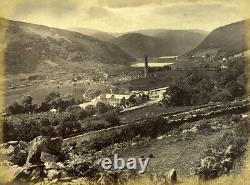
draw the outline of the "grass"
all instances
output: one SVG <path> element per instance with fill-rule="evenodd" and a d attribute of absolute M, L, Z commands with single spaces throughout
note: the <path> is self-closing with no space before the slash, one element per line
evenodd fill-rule
<path fill-rule="evenodd" d="M 157 77 L 153 76 L 149 76 L 148 78 L 145 78 L 133 80 L 120 84 L 120 87 L 132 90 L 142 90 L 149 89 L 158 88 L 170 85 L 178 79 L 181 78 L 185 78 L 189 72 L 193 71 L 191 70 L 172 70 L 170 71 L 166 71 L 151 73 L 151 75 L 157 74 L 158 75 Z M 207 70 L 201 71 L 195 71 L 195 73 L 202 77 L 214 78 L 216 75 L 214 74 L 218 73 L 215 71 Z"/>
<path fill-rule="evenodd" d="M 119 115 L 119 118 L 123 120 L 121 121 L 130 121 L 136 119 L 141 118 L 146 116 L 157 115 L 164 113 L 180 111 L 184 111 L 190 108 L 193 108 L 193 106 L 174 107 L 169 107 L 161 106 L 157 104 L 156 104 L 149 106 L 134 110 L 130 112 L 125 112 Z"/>

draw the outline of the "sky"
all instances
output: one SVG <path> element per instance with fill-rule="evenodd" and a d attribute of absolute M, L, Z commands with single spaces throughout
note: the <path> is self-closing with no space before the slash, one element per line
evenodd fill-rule
<path fill-rule="evenodd" d="M 210 31 L 218 27 L 247 18 L 247 15 L 243 14 L 243 0 L 1 0 L 0 5 L 1 9 L 5 8 L 5 12 L 0 14 L 1 17 L 27 22 L 45 25 L 59 28 L 68 29 L 78 27 L 94 29 L 110 32 L 125 32 L 144 29 L 158 29 L 162 28 L 169 29 L 196 29 Z"/>

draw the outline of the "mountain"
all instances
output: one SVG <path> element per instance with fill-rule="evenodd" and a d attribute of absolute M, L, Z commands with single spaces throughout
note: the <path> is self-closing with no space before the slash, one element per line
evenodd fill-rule
<path fill-rule="evenodd" d="M 150 30 L 140 30 L 128 33 L 125 34 L 110 41 L 120 47 L 130 55 L 136 58 L 141 58 L 146 54 L 152 57 L 169 56 L 174 56 L 181 55 L 191 50 L 203 41 L 207 34 L 203 31 L 191 30 L 177 30 L 155 29 Z"/>
<path fill-rule="evenodd" d="M 83 34 L 86 35 L 93 37 L 102 41 L 109 41 L 115 38 L 115 36 L 113 34 L 97 30 L 93 29 L 85 28 L 74 28 L 70 29 L 70 30 L 78 32 Z"/>
<path fill-rule="evenodd" d="M 187 55 L 200 56 L 204 56 L 208 54 L 211 55 L 216 56 L 214 55 L 224 56 L 233 55 L 244 51 L 247 50 L 246 40 L 247 36 L 247 31 L 249 31 L 250 29 L 250 19 L 246 20 L 245 20 L 227 25 L 216 29 L 209 34 L 202 43 L 198 45 L 195 49 L 190 52 L 187 53 Z"/>
<path fill-rule="evenodd" d="M 75 32 L 33 24 L 14 21 L 4 19 L 0 19 L 0 26 L 1 34 L 5 28 L 6 29 L 6 33 L 5 37 L 7 41 L 7 47 L 5 53 L 6 72 L 12 73 L 25 72 L 30 72 L 36 70 L 40 64 L 49 65 L 47 64 L 60 65 L 61 63 L 68 64 L 83 64 L 87 69 L 93 67 L 94 65 L 117 64 L 128 64 L 134 59 L 118 47 L 110 43 L 103 42 L 94 38 Z"/>
<path fill-rule="evenodd" d="M 165 52 L 165 43 L 163 42 L 159 39 L 153 37 L 147 36 L 137 33 L 130 33 L 123 35 L 111 41 L 112 43 L 117 45 L 118 46 L 127 53 L 132 56 L 136 58 L 141 58 L 145 56 L 146 54 L 150 56 L 150 57 L 154 57 L 161 56 L 161 54 Z M 168 53 L 171 54 L 171 51 Z"/>

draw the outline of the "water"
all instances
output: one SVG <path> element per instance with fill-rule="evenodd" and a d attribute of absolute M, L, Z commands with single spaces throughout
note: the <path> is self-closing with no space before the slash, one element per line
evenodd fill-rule
<path fill-rule="evenodd" d="M 170 65 L 174 64 L 173 63 L 169 62 L 160 62 L 162 63 L 149 62 L 148 65 L 150 67 L 162 67 Z M 145 66 L 144 62 L 138 62 L 140 63 L 136 63 L 130 66 L 134 67 L 144 67 Z"/>
<path fill-rule="evenodd" d="M 148 58 L 148 63 L 149 67 L 162 67 L 171 65 L 175 63 L 176 59 L 177 56 L 160 56 L 162 57 L 152 58 Z M 138 59 L 135 63 L 130 66 L 135 67 L 141 68 L 145 66 L 144 62 L 144 58 L 140 58 L 142 59 Z"/>
<path fill-rule="evenodd" d="M 175 58 L 179 56 L 177 56 L 163 56 L 158 58 L 163 59 L 177 59 Z"/>

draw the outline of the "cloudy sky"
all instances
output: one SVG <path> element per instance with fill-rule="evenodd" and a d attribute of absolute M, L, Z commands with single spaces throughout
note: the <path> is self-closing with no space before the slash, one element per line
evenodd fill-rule
<path fill-rule="evenodd" d="M 247 15 L 241 13 L 244 7 L 243 0 L 1 0 L 2 7 L 9 7 L 8 13 L 0 13 L 0 16 L 16 20 L 40 24 L 61 28 L 70 28 L 79 27 L 96 29 L 109 32 L 123 32 L 144 29 L 155 29 L 159 28 L 176 29 L 199 29 L 209 31 L 221 26 L 247 18 Z"/>

